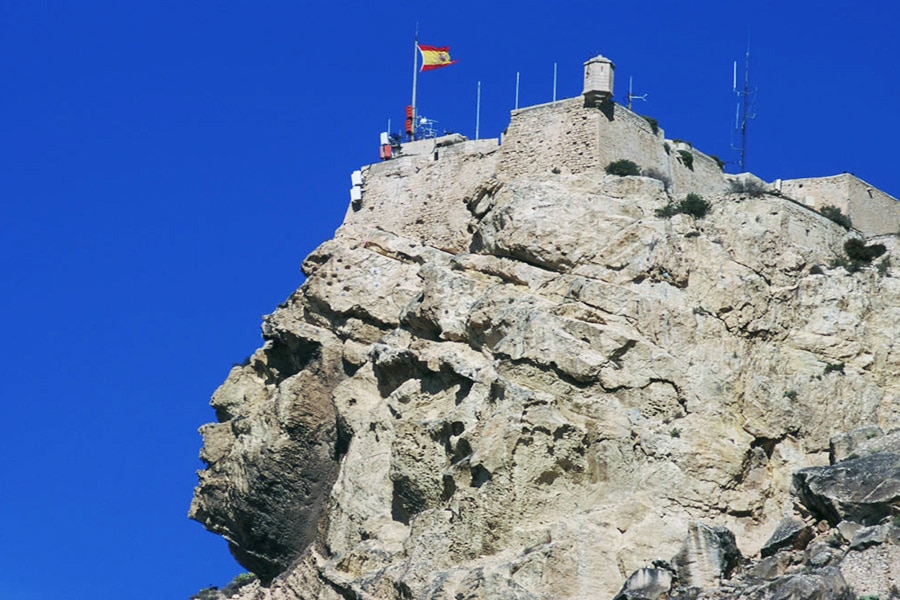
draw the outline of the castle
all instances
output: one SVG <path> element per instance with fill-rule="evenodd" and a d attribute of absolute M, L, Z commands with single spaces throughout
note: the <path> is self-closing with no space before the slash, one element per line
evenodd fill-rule
<path fill-rule="evenodd" d="M 401 144 L 392 159 L 367 166 L 353 173 L 352 205 L 345 222 L 365 220 L 365 213 L 384 206 L 384 201 L 401 196 L 391 187 L 402 186 L 412 204 L 395 208 L 392 219 L 411 220 L 400 227 L 421 234 L 428 228 L 435 228 L 428 236 L 449 249 L 457 249 L 452 240 L 443 239 L 445 233 L 458 229 L 446 223 L 468 215 L 454 213 L 467 210 L 456 194 L 463 193 L 458 174 L 465 183 L 469 175 L 482 178 L 494 176 L 502 183 L 526 172 L 579 173 L 603 169 L 611 162 L 625 158 L 639 164 L 644 174 L 664 181 L 669 194 L 676 198 L 691 192 L 711 196 L 728 192 L 734 179 L 756 179 L 751 174 L 729 175 L 723 172 L 724 165 L 718 158 L 699 151 L 688 142 L 666 138 L 664 130 L 654 120 L 635 113 L 612 101 L 614 63 L 600 55 L 584 63 L 584 89 L 581 96 L 513 110 L 508 127 L 501 139 L 468 140 L 459 133 Z M 854 228 L 867 238 L 900 232 L 900 202 L 850 173 L 827 177 L 777 180 L 765 189 L 815 210 L 831 204 L 850 217 Z M 429 198 L 418 198 L 416 190 L 429 189 L 418 185 L 420 176 L 440 179 L 448 196 L 429 205 Z"/>

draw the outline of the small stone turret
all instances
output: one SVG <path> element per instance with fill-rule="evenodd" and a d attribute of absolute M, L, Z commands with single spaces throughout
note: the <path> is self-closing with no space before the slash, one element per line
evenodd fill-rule
<path fill-rule="evenodd" d="M 600 55 L 590 59 L 584 63 L 584 84 L 583 93 L 586 105 L 592 105 L 597 106 L 613 96 L 613 77 L 615 66 L 610 60 Z"/>

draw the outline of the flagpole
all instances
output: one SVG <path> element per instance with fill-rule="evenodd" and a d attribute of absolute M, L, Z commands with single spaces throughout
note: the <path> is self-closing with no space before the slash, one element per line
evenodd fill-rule
<path fill-rule="evenodd" d="M 476 118 L 475 139 L 478 140 L 480 131 L 480 112 L 481 90 L 481 81 L 478 81 L 477 88 L 476 113 Z"/>
<path fill-rule="evenodd" d="M 555 102 L 557 98 L 557 64 L 555 61 L 554 66 L 553 89 L 553 102 Z"/>
<path fill-rule="evenodd" d="M 412 140 L 415 141 L 415 131 L 417 122 L 416 99 L 417 84 L 418 62 L 418 22 L 416 25 L 416 31 L 414 45 L 414 66 L 412 92 L 412 104 L 411 102 L 413 124 L 412 125 Z"/>
<path fill-rule="evenodd" d="M 518 110 L 519 106 L 519 88 L 520 74 L 518 71 L 516 74 L 516 80 L 515 103 L 515 109 Z"/>

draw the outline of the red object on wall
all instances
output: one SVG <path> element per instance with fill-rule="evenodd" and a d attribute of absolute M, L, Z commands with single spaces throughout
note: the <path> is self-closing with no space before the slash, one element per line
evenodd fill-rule
<path fill-rule="evenodd" d="M 413 132 L 413 110 L 411 105 L 406 107 L 406 118 L 405 125 L 406 129 L 405 130 L 407 135 L 412 136 Z"/>

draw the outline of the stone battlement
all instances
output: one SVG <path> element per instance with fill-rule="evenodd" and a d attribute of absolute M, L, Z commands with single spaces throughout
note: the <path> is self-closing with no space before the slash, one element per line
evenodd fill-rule
<path fill-rule="evenodd" d="M 431 238 L 443 249 L 459 249 L 458 228 L 467 217 L 465 201 L 484 180 L 511 181 L 523 175 L 600 172 L 611 162 L 627 158 L 640 166 L 643 174 L 663 181 L 670 197 L 682 197 L 690 192 L 711 196 L 727 193 L 736 176 L 724 174 L 720 160 L 697 150 L 688 142 L 667 138 L 657 123 L 611 101 L 613 64 L 604 58 L 597 66 L 589 60 L 585 68 L 594 65 L 597 81 L 587 81 L 583 96 L 512 110 L 510 122 L 499 144 L 497 139 L 469 140 L 458 134 L 400 144 L 394 158 L 362 168 L 365 185 L 354 187 L 353 202 L 344 224 L 363 223 L 375 210 L 384 224 L 382 213 L 393 213 L 388 219 L 403 230 L 432 228 Z M 900 231 L 900 203 L 896 199 L 847 173 L 830 177 L 778 180 L 768 188 L 815 210 L 832 204 L 851 217 L 855 229 L 867 236 L 894 234 Z M 736 178 L 753 177 L 748 173 Z"/>

